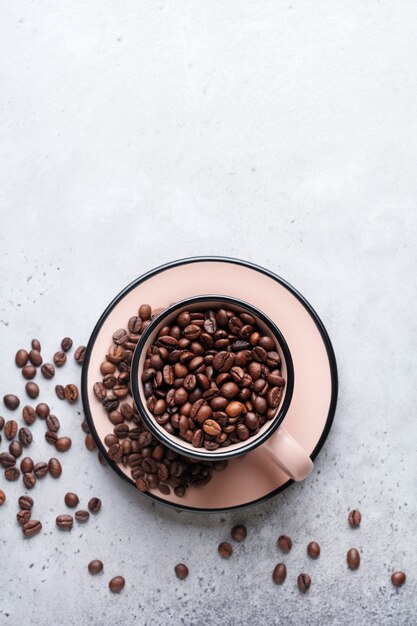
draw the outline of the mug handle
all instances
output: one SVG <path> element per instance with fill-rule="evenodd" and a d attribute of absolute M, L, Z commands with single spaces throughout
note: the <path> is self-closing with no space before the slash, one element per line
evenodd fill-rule
<path fill-rule="evenodd" d="M 295 481 L 302 481 L 313 471 L 313 463 L 303 447 L 287 432 L 285 428 L 281 426 L 276 433 L 271 436 L 262 446 L 262 447 L 268 454 L 273 461 L 278 466 Z"/>

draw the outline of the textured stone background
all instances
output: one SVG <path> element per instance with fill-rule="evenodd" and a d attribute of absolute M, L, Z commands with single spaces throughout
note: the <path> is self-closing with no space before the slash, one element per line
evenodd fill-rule
<path fill-rule="evenodd" d="M 12 364 L 15 350 L 37 335 L 50 355 L 66 333 L 84 343 L 103 308 L 124 285 L 161 262 L 193 254 L 221 254 L 246 258 L 272 269 L 293 283 L 316 307 L 332 337 L 338 359 L 341 386 L 336 422 L 311 478 L 258 508 L 227 515 L 183 515 L 147 504 L 85 450 L 77 411 L 52 403 L 75 444 L 65 456 L 62 480 L 45 479 L 34 491 L 36 516 L 44 522 L 43 534 L 24 543 L 14 518 L 22 484 L 5 484 L 9 499 L 0 511 L 0 624 L 133 624 L 240 625 L 244 624 L 409 625 L 417 623 L 416 583 L 417 454 L 415 364 L 417 320 L 416 111 L 417 7 L 413 0 L 338 3 L 327 0 L 247 1 L 49 0 L 2 2 L 0 33 L 2 64 L 1 151 L 3 170 L 0 258 L 2 391 L 23 392 L 23 382 Z M 54 522 L 66 490 L 75 489 L 85 502 L 93 494 L 103 498 L 103 512 L 69 534 L 57 532 Z M 292 535 L 295 545 L 287 560 L 289 576 L 282 588 L 271 584 L 271 570 L 280 557 L 274 543 L 282 531 Z M 235 522 L 245 522 L 249 535 L 228 563 L 219 559 L 215 548 Z M 35 424 L 33 454 L 40 459 L 51 456 L 40 424 Z M 360 571 L 346 571 L 345 551 L 353 545 L 362 551 Z M 347 511 L 357 505 L 364 515 L 361 530 L 351 531 L 346 522 Z M 303 569 L 314 579 L 309 595 L 301 597 L 294 582 Z M 108 593 L 107 580 L 122 573 L 128 582 L 120 597 Z M 404 568 L 408 583 L 397 593 L 388 581 L 393 568 Z M 322 555 L 316 563 L 307 559 L 304 546 L 313 538 L 322 544 Z M 103 577 L 89 577 L 85 566 L 94 557 L 106 563 Z M 173 566 L 180 560 L 189 564 L 190 576 L 184 583 L 174 579 Z M 78 379 L 79 371 L 74 363 L 59 374 L 55 383 Z"/>

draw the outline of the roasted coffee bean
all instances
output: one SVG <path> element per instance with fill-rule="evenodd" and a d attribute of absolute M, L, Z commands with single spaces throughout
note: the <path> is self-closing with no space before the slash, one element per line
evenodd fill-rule
<path fill-rule="evenodd" d="M 55 373 L 55 369 L 53 365 L 50 363 L 44 363 L 41 367 L 41 372 L 45 379 L 52 379 Z"/>
<path fill-rule="evenodd" d="M 48 467 L 48 463 L 44 462 L 37 462 L 34 466 L 33 470 L 37 478 L 41 478 L 45 476 L 48 472 L 49 471 Z"/>
<path fill-rule="evenodd" d="M 40 532 L 42 528 L 42 525 L 40 521 L 32 519 L 28 519 L 30 520 L 26 521 L 22 528 L 23 535 L 27 538 L 30 538 Z"/>
<path fill-rule="evenodd" d="M 54 415 L 53 414 L 49 414 L 46 419 L 46 425 L 49 431 L 56 432 L 58 432 L 60 425 L 59 419 Z"/>
<path fill-rule="evenodd" d="M 16 466 L 6 467 L 4 474 L 6 479 L 10 481 L 14 481 L 18 479 L 20 475 L 20 471 Z"/>
<path fill-rule="evenodd" d="M 28 352 L 24 349 L 19 349 L 16 353 L 15 358 L 15 362 L 18 367 L 21 368 L 26 365 L 27 361 L 28 363 L 29 356 Z"/>
<path fill-rule="evenodd" d="M 71 515 L 65 514 L 61 514 L 56 517 L 56 524 L 59 529 L 66 530 L 70 530 L 73 526 L 73 518 Z"/>
<path fill-rule="evenodd" d="M 79 364 L 82 364 L 84 359 L 86 349 L 85 346 L 80 345 L 74 352 L 74 357 L 75 361 Z"/>
<path fill-rule="evenodd" d="M 20 457 L 23 449 L 21 444 L 20 441 L 14 440 L 9 445 L 9 451 L 16 459 Z"/>
<path fill-rule="evenodd" d="M 4 491 L 0 489 L 0 506 L 2 506 L 6 500 L 6 495 Z"/>
<path fill-rule="evenodd" d="M 79 510 L 77 511 L 76 511 L 74 516 L 75 516 L 76 521 L 80 523 L 84 523 L 87 522 L 90 516 L 89 512 L 85 510 Z"/>
<path fill-rule="evenodd" d="M 45 440 L 51 445 L 55 445 L 56 442 L 58 438 L 58 436 L 56 432 L 48 430 L 45 434 Z"/>
<path fill-rule="evenodd" d="M 29 496 L 24 495 L 24 496 L 19 497 L 18 502 L 21 509 L 24 510 L 31 511 L 34 503 L 33 499 Z"/>
<path fill-rule="evenodd" d="M 104 384 L 100 382 L 96 382 L 93 387 L 93 391 L 96 397 L 100 400 L 101 400 L 107 396 L 107 392 L 106 388 Z M 114 376 L 114 380 L 116 383 L 116 380 Z"/>
<path fill-rule="evenodd" d="M 88 434 L 90 432 L 88 424 L 86 420 L 83 420 L 81 424 L 82 431 Z"/>
<path fill-rule="evenodd" d="M 5 437 L 10 440 L 14 439 L 15 438 L 17 434 L 18 428 L 17 422 L 14 420 L 9 420 L 5 422 L 4 431 Z"/>
<path fill-rule="evenodd" d="M 89 500 L 88 504 L 88 508 L 92 513 L 96 513 L 100 511 L 101 507 L 101 501 L 98 497 L 94 497 Z"/>
<path fill-rule="evenodd" d="M 318 543 L 313 541 L 308 544 L 307 548 L 307 552 L 310 557 L 314 559 L 316 559 L 319 557 L 321 549 Z"/>
<path fill-rule="evenodd" d="M 32 425 L 36 420 L 38 416 L 36 412 L 31 406 L 28 405 L 24 407 L 22 411 L 22 415 L 23 419 L 28 426 Z"/>
<path fill-rule="evenodd" d="M 75 508 L 79 502 L 79 498 L 76 493 L 71 492 L 67 492 L 65 495 L 64 500 L 66 505 L 71 508 Z"/>
<path fill-rule="evenodd" d="M 241 525 L 237 525 L 232 528 L 231 535 L 234 540 L 238 542 L 242 542 L 247 536 L 247 531 L 245 526 Z"/>
<path fill-rule="evenodd" d="M 36 367 L 40 366 L 41 365 L 43 360 L 39 350 L 33 349 L 29 352 L 29 359 L 32 364 Z"/>
<path fill-rule="evenodd" d="M 146 479 L 142 477 L 140 477 L 136 479 L 136 486 L 139 491 L 144 492 L 148 491 L 149 487 L 149 485 Z"/>
<path fill-rule="evenodd" d="M 66 337 L 62 339 L 61 343 L 61 347 L 64 352 L 68 352 L 71 348 L 73 344 L 72 338 Z"/>
<path fill-rule="evenodd" d="M 23 458 L 20 464 L 20 468 L 23 474 L 24 473 L 28 473 L 32 472 L 34 465 L 33 461 L 30 457 L 26 457 L 24 458 Z"/>
<path fill-rule="evenodd" d="M 149 320 L 151 316 L 152 310 L 151 306 L 148 304 L 142 304 L 139 308 L 138 313 L 139 317 L 144 321 Z"/>
<path fill-rule="evenodd" d="M 62 367 L 65 363 L 67 359 L 67 357 L 64 351 L 56 351 L 53 357 L 54 364 L 58 367 Z"/>
<path fill-rule="evenodd" d="M 30 509 L 24 509 L 19 511 L 16 515 L 16 519 L 19 525 L 22 526 L 28 521 L 29 521 L 31 517 L 31 513 Z"/>
<path fill-rule="evenodd" d="M 231 545 L 227 542 L 221 542 L 218 547 L 218 551 L 221 557 L 224 558 L 228 558 L 232 555 L 233 551 L 233 549 Z"/>
<path fill-rule="evenodd" d="M 175 573 L 177 577 L 178 578 L 182 580 L 186 578 L 187 577 L 189 573 L 189 569 L 188 568 L 185 564 L 181 563 L 180 563 L 175 566 Z"/>
<path fill-rule="evenodd" d="M 359 510 L 353 510 L 349 513 L 348 518 L 349 525 L 353 528 L 356 528 L 360 526 L 361 520 L 361 514 Z"/>
<path fill-rule="evenodd" d="M 311 585 L 311 579 L 309 575 L 304 573 L 302 573 L 298 576 L 297 580 L 297 584 L 300 591 L 300 592 L 304 593 L 308 591 Z"/>
<path fill-rule="evenodd" d="M 79 393 L 78 390 L 77 386 L 74 384 L 69 384 L 65 386 L 64 391 L 65 398 L 71 403 L 73 403 L 77 401 Z"/>
<path fill-rule="evenodd" d="M 208 419 L 204 421 L 203 425 L 203 429 L 205 433 L 209 435 L 214 437 L 220 434 L 222 430 L 220 426 L 216 421 L 211 419 Z"/>
<path fill-rule="evenodd" d="M 31 432 L 28 428 L 24 427 L 23 427 L 19 429 L 19 433 L 18 434 L 19 440 L 22 445 L 22 446 L 27 447 L 32 443 L 33 437 Z"/>
<path fill-rule="evenodd" d="M 50 410 L 49 406 L 45 403 L 39 403 L 36 407 L 35 411 L 39 417 L 44 419 L 50 414 Z"/>
<path fill-rule="evenodd" d="M 23 482 L 27 489 L 32 489 L 36 484 L 36 476 L 32 473 L 27 473 L 23 474 Z"/>
<path fill-rule="evenodd" d="M 113 340 L 116 345 L 123 345 L 128 339 L 128 334 L 126 330 L 124 329 L 119 329 L 113 333 Z"/>
<path fill-rule="evenodd" d="M 71 439 L 68 437 L 59 437 L 55 442 L 55 445 L 56 449 L 60 452 L 66 452 L 71 447 L 72 443 Z"/>
<path fill-rule="evenodd" d="M 348 568 L 352 570 L 355 570 L 359 568 L 360 562 L 360 555 L 357 549 L 351 548 L 347 553 L 347 560 Z"/>
<path fill-rule="evenodd" d="M 406 575 L 404 572 L 400 571 L 395 571 L 391 576 L 391 580 L 392 584 L 396 587 L 401 587 L 406 581 Z"/>
<path fill-rule="evenodd" d="M 61 464 L 58 459 L 52 457 L 49 461 L 48 465 L 49 471 L 52 477 L 55 478 L 59 478 L 62 473 L 62 468 Z"/>
<path fill-rule="evenodd" d="M 25 388 L 27 395 L 32 399 L 36 399 L 39 395 L 39 387 L 36 383 L 32 382 L 28 382 L 27 384 L 26 382 Z"/>
<path fill-rule="evenodd" d="M 101 363 L 100 367 L 100 371 L 103 376 L 107 375 L 112 374 L 116 371 L 116 366 L 108 361 L 105 361 Z"/>
<path fill-rule="evenodd" d="M 31 364 L 27 363 L 22 369 L 22 374 L 25 379 L 30 380 L 32 379 L 36 376 L 37 370 L 35 366 Z"/>
<path fill-rule="evenodd" d="M 0 463 L 2 467 L 7 468 L 13 466 L 16 462 L 16 458 L 12 453 L 8 452 L 4 452 L 0 453 Z"/>
<path fill-rule="evenodd" d="M 91 451 L 95 449 L 96 448 L 96 444 L 94 439 L 90 432 L 88 433 L 85 438 L 85 445 L 87 448 L 87 449 Z"/>
<path fill-rule="evenodd" d="M 36 351 L 41 352 L 41 344 L 39 340 L 35 338 L 31 340 L 31 348 L 34 350 L 38 350 Z"/>
<path fill-rule="evenodd" d="M 5 405 L 8 409 L 13 411 L 17 409 L 20 403 L 19 397 L 14 394 L 7 394 L 3 396 L 3 401 Z"/>
<path fill-rule="evenodd" d="M 272 386 L 276 386 L 281 388 L 285 386 L 285 380 L 280 374 L 278 370 L 273 370 L 275 371 L 267 372 L 266 375 L 266 379 L 268 383 Z"/>
<path fill-rule="evenodd" d="M 242 403 L 237 401 L 232 401 L 234 402 L 231 402 L 227 405 L 226 410 L 227 415 L 231 418 L 237 417 L 243 413 L 245 412 L 245 407 Z"/>
<path fill-rule="evenodd" d="M 292 540 L 289 536 L 285 535 L 280 535 L 277 541 L 278 548 L 279 547 L 282 551 L 282 552 L 286 553 L 290 552 L 290 551 L 292 547 Z"/>
<path fill-rule="evenodd" d="M 4 417 L 0 416 L 0 431 L 4 428 L 5 422 L 5 421 Z"/>
<path fill-rule="evenodd" d="M 121 576 L 117 576 L 112 578 L 109 582 L 109 588 L 111 592 L 116 593 L 120 593 L 124 587 L 125 585 L 125 579 Z"/>
<path fill-rule="evenodd" d="M 88 570 L 90 574 L 95 575 L 101 573 L 103 570 L 103 565 L 102 561 L 96 559 L 91 561 L 88 565 Z"/>
<path fill-rule="evenodd" d="M 55 392 L 58 398 L 58 399 L 63 400 L 65 399 L 65 394 L 64 387 L 61 385 L 56 385 L 55 388 Z"/>
<path fill-rule="evenodd" d="M 278 563 L 275 567 L 272 574 L 272 578 L 274 583 L 277 584 L 282 584 L 285 580 L 287 575 L 287 571 L 286 567 L 284 563 Z"/>

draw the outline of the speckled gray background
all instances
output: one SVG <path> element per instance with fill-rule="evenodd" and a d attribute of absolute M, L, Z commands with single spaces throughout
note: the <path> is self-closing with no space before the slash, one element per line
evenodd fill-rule
<path fill-rule="evenodd" d="M 417 462 L 415 361 L 417 321 L 416 107 L 417 7 L 413 0 L 328 1 L 160 1 L 2 0 L 0 34 L 2 65 L 1 152 L 4 176 L 1 198 L 0 285 L 1 391 L 23 393 L 23 382 L 13 365 L 14 351 L 38 335 L 50 356 L 65 333 L 84 343 L 103 308 L 126 283 L 160 263 L 192 254 L 221 254 L 246 258 L 274 270 L 294 284 L 318 310 L 334 342 L 340 373 L 340 397 L 334 427 L 310 478 L 267 503 L 244 512 L 225 515 L 180 514 L 147 503 L 85 450 L 78 412 L 53 400 L 53 384 L 77 380 L 80 371 L 73 362 L 42 388 L 74 444 L 65 456 L 62 480 L 45 479 L 34 489 L 35 513 L 44 525 L 42 534 L 25 542 L 14 518 L 22 485 L 0 482 L 9 499 L 0 510 L 0 623 L 7 625 L 93 624 L 208 625 L 278 624 L 411 626 L 417 622 L 416 578 Z M 63 496 L 69 488 L 78 492 L 84 504 L 93 494 L 103 498 L 103 510 L 86 525 L 64 535 L 55 528 L 55 515 L 65 511 Z M 274 543 L 282 531 L 294 537 L 294 548 L 286 559 L 289 576 L 282 588 L 272 585 L 271 570 L 281 557 Z M 236 521 L 248 525 L 248 537 L 227 563 L 219 558 L 215 549 Z M 37 459 L 49 458 L 51 450 L 43 440 L 44 424 L 36 423 L 32 451 Z M 350 546 L 359 547 L 363 558 L 359 572 L 347 572 L 344 555 Z M 409 579 L 399 593 L 389 584 L 392 568 L 405 569 Z M 125 575 L 126 587 L 119 597 L 109 593 L 106 582 L 115 574 Z M 302 569 L 314 580 L 309 594 L 301 597 L 294 582 Z M 362 528 L 350 531 L 345 517 L 352 506 L 363 512 Z M 306 557 L 306 543 L 314 538 L 322 546 L 322 556 L 314 563 Z M 102 558 L 106 573 L 90 577 L 85 567 L 92 558 Z M 189 564 L 190 578 L 177 582 L 172 569 L 179 560 Z"/>

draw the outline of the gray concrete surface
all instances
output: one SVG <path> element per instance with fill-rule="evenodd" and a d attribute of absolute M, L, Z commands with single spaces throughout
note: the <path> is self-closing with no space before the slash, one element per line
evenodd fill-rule
<path fill-rule="evenodd" d="M 340 371 L 340 398 L 335 424 L 311 477 L 265 505 L 229 515 L 182 515 L 145 502 L 85 450 L 77 412 L 53 401 L 53 383 L 43 385 L 43 398 L 51 401 L 74 445 L 65 456 L 62 480 L 45 479 L 34 491 L 36 517 L 44 522 L 43 534 L 25 543 L 14 518 L 22 485 L 0 481 L 9 498 L 0 511 L 0 624 L 16 626 L 61 624 L 312 625 L 411 625 L 416 623 L 416 477 L 417 461 L 415 364 L 417 320 L 416 112 L 417 7 L 411 0 L 338 3 L 328 1 L 142 1 L 1 1 L 2 160 L 0 309 L 1 391 L 23 393 L 23 383 L 13 365 L 14 351 L 37 335 L 50 355 L 66 333 L 84 343 L 103 308 L 127 282 L 160 263 L 192 254 L 221 254 L 246 258 L 278 272 L 301 290 L 322 316 L 334 343 Z M 103 499 L 102 513 L 66 535 L 55 530 L 54 517 L 65 510 L 62 500 L 67 489 L 78 491 L 83 503 L 94 494 Z M 281 559 L 274 542 L 282 531 L 294 537 L 294 548 L 286 560 L 290 576 L 281 588 L 271 584 L 271 569 Z M 248 538 L 227 563 L 218 557 L 216 547 L 236 521 L 248 525 Z M 40 424 L 35 424 L 33 454 L 38 460 L 51 456 Z M 351 545 L 360 548 L 363 562 L 358 572 L 347 572 L 344 555 Z M 361 530 L 350 531 L 345 520 L 350 507 L 359 507 L 364 516 Z M 299 595 L 294 579 L 304 569 L 314 579 L 308 596 Z M 125 575 L 126 587 L 119 597 L 109 593 L 106 582 L 115 574 Z M 398 592 L 389 583 L 393 567 L 407 571 L 407 584 Z M 304 549 L 312 538 L 322 545 L 321 559 L 310 563 Z M 106 573 L 90 577 L 85 567 L 92 558 L 102 558 Z M 177 582 L 172 569 L 179 560 L 189 564 L 190 578 Z M 54 382 L 77 380 L 80 371 L 71 362 Z"/>

